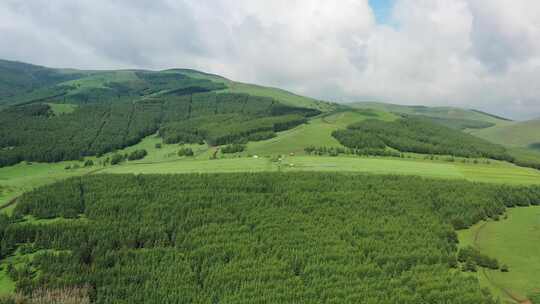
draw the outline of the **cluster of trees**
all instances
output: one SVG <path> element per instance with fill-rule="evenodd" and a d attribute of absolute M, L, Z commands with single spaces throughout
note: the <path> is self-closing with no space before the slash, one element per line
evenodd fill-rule
<path fill-rule="evenodd" d="M 41 287 L 53 289 L 88 286 L 91 300 L 98 303 L 378 303 L 495 303 L 489 295 L 481 290 L 476 278 L 448 270 L 458 264 L 457 236 L 453 228 L 462 228 L 488 217 L 498 217 L 508 205 L 540 203 L 540 187 L 512 187 L 470 183 L 465 181 L 431 180 L 413 177 L 312 173 L 276 173 L 200 175 L 103 175 L 74 178 L 35 190 L 22 196 L 11 217 L 0 216 L 1 253 L 5 256 L 24 246 L 35 253 L 30 271 L 15 283 L 19 291 L 28 293 Z M 40 219 L 64 218 L 51 221 L 23 221 L 28 214 Z M 22 271 L 22 264 L 13 267 Z"/>
<path fill-rule="evenodd" d="M 333 136 L 345 146 L 358 149 L 367 148 L 379 149 L 385 145 L 403 152 L 410 152 L 426 154 L 438 154 L 477 158 L 489 158 L 510 161 L 514 160 L 503 147 L 465 133 L 429 121 L 423 118 L 406 117 L 392 122 L 377 120 L 368 120 L 350 125 L 346 130 L 340 130 L 333 132 Z"/>
<path fill-rule="evenodd" d="M 505 265 L 500 265 L 498 260 L 483 254 L 477 249 L 471 246 L 469 246 L 460 249 L 458 253 L 457 260 L 461 263 L 463 263 L 463 269 L 466 271 L 476 271 L 476 266 L 478 266 L 495 270 L 497 269 L 501 269 L 501 271 L 508 271 L 508 267 Z"/>
<path fill-rule="evenodd" d="M 73 113 L 57 116 L 49 115 L 50 111 L 46 112 L 36 112 L 36 109 L 48 109 L 48 105 L 40 104 L 12 107 L 0 112 L 0 167 L 17 163 L 24 160 L 30 161 L 51 162 L 66 160 L 77 160 L 86 156 L 99 155 L 135 144 L 144 137 L 157 131 L 161 108 L 142 103 L 126 103 L 80 106 Z"/>
<path fill-rule="evenodd" d="M 375 133 L 367 132 L 359 132 L 355 130 L 348 129 L 346 130 L 337 130 L 332 132 L 332 136 L 337 139 L 343 145 L 352 149 L 363 149 L 384 150 L 387 146 L 385 142 Z"/>
<path fill-rule="evenodd" d="M 202 143 L 206 141 L 212 145 L 219 145 L 271 138 L 278 132 L 305 123 L 308 117 L 320 113 L 315 110 L 283 106 L 271 98 L 257 97 L 244 94 L 230 94 L 201 93 L 183 96 L 168 96 L 136 102 L 124 102 L 81 105 L 73 113 L 57 116 L 52 115 L 48 104 L 33 104 L 8 108 L 0 112 L 0 167 L 15 164 L 24 160 L 30 161 L 51 162 L 80 159 L 86 156 L 99 155 L 136 144 L 144 137 L 154 133 L 158 130 L 166 143 Z"/>
<path fill-rule="evenodd" d="M 403 154 L 398 152 L 387 149 L 373 148 L 363 148 L 359 149 L 353 148 L 329 147 L 323 147 L 309 146 L 303 149 L 305 152 L 311 155 L 317 155 L 322 156 L 326 155 L 333 156 L 338 156 L 341 154 L 353 155 L 366 156 L 374 156 L 395 157 L 399 157 L 403 158 L 404 156 Z"/>
<path fill-rule="evenodd" d="M 138 160 L 142 159 L 146 157 L 148 153 L 147 152 L 145 149 L 138 149 L 140 150 L 131 151 L 133 152 L 129 153 L 127 158 L 129 161 Z"/>
<path fill-rule="evenodd" d="M 264 97 L 252 96 L 245 94 L 227 94 L 204 93 L 189 96 L 170 97 L 165 105 L 168 109 L 164 119 L 165 123 L 161 127 L 159 132 L 166 143 L 200 143 L 205 141 L 212 145 L 221 145 L 233 143 L 244 143 L 248 141 L 256 141 L 268 139 L 274 137 L 276 132 L 286 130 L 306 122 L 308 117 L 320 114 L 318 110 L 291 107 L 283 105 L 270 98 Z"/>
<path fill-rule="evenodd" d="M 246 146 L 243 144 L 231 144 L 221 148 L 221 152 L 227 154 L 231 154 L 235 153 L 242 152 L 245 150 Z"/>
<path fill-rule="evenodd" d="M 194 156 L 194 151 L 189 147 L 183 147 L 185 148 L 181 148 L 178 152 L 178 156 L 182 157 L 185 156 L 189 157 Z"/>

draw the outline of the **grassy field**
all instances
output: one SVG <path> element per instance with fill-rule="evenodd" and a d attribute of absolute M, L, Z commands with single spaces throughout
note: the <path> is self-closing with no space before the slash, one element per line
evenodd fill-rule
<path fill-rule="evenodd" d="M 409 106 L 375 102 L 357 102 L 350 105 L 356 108 L 368 108 L 383 111 L 413 115 L 423 115 L 433 117 L 451 119 L 459 119 L 474 120 L 492 123 L 498 126 L 503 126 L 511 124 L 513 123 L 511 121 L 478 111 L 471 110 L 452 107 L 438 107 L 416 106 Z"/>
<path fill-rule="evenodd" d="M 472 132 L 472 134 L 493 142 L 512 147 L 527 147 L 532 144 L 540 143 L 540 120 L 533 120 L 529 121 L 521 122 L 503 126 L 497 126 Z"/>
<path fill-rule="evenodd" d="M 144 148 L 148 150 L 149 154 L 144 160 L 126 162 L 120 165 L 103 167 L 98 164 L 101 159 L 95 159 L 96 165 L 92 167 L 66 170 L 66 165 L 81 164 L 80 162 L 64 162 L 51 164 L 35 163 L 31 165 L 21 164 L 10 167 L 0 168 L 0 203 L 4 203 L 26 191 L 65 178 L 96 172 L 119 173 L 173 173 L 208 172 L 274 171 L 279 170 L 307 171 L 334 171 L 361 172 L 379 174 L 404 174 L 446 178 L 460 178 L 472 181 L 517 184 L 540 184 L 540 171 L 515 166 L 510 164 L 495 162 L 489 164 L 455 163 L 409 158 L 404 159 L 396 158 L 355 157 L 289 156 L 284 157 L 281 162 L 273 160 L 269 157 L 237 157 L 229 156 L 223 159 L 209 160 L 214 150 L 205 146 L 192 146 L 197 155 L 193 158 L 177 157 L 178 145 L 163 145 L 160 150 L 154 146 L 162 140 L 152 136 L 147 138 L 137 145 L 124 150 L 123 152 L 128 152 L 135 149 Z"/>
<path fill-rule="evenodd" d="M 186 76 L 198 79 L 205 79 L 224 84 L 227 88 L 222 92 L 237 93 L 242 93 L 273 98 L 280 101 L 285 104 L 293 106 L 319 109 L 324 112 L 328 111 L 334 108 L 334 106 L 328 103 L 316 99 L 295 94 L 291 92 L 277 88 L 268 87 L 257 85 L 232 81 L 221 76 L 200 72 L 201 71 L 182 69 L 178 70 L 174 69 L 170 72 L 179 71 Z"/>
<path fill-rule="evenodd" d="M 387 112 L 380 112 L 376 111 L 372 117 L 361 112 L 340 112 L 327 116 L 311 120 L 308 124 L 302 125 L 296 128 L 280 133 L 278 137 L 263 141 L 249 143 L 245 154 L 258 155 L 267 155 L 284 154 L 288 155 L 292 153 L 299 155 L 305 154 L 304 148 L 309 146 L 324 147 L 343 147 L 331 134 L 334 130 L 346 128 L 347 125 L 363 120 L 371 118 L 376 118 L 386 120 L 391 120 L 397 117 Z"/>
<path fill-rule="evenodd" d="M 188 158 L 151 163 L 142 161 L 128 163 L 117 166 L 110 166 L 98 172 L 103 173 L 131 173 L 144 174 L 165 173 L 169 174 L 176 173 L 190 173 L 227 172 L 292 171 L 358 172 L 363 173 L 386 174 L 415 175 L 434 178 L 461 179 L 477 182 L 516 184 L 540 184 L 540 172 L 507 164 L 493 163 L 489 165 L 485 164 L 467 164 L 415 159 L 363 157 L 355 157 L 293 156 L 284 156 L 280 161 L 275 158 L 263 157 L 241 157 L 212 160 L 203 157 L 192 159 Z"/>
<path fill-rule="evenodd" d="M 73 176 L 77 176 L 88 173 L 96 168 L 82 168 L 74 170 L 67 170 L 63 169 L 69 164 L 72 164 L 76 162 L 61 162 L 59 163 L 35 163 L 31 164 L 21 163 L 17 165 L 8 167 L 0 168 L 0 185 L 4 190 L 0 192 L 0 205 L 2 205 L 14 198 L 25 192 L 40 186 Z"/>
<path fill-rule="evenodd" d="M 478 273 L 479 278 L 484 285 L 489 287 L 507 301 L 511 303 L 517 300 L 524 301 L 528 295 L 540 292 L 540 260 L 538 256 L 540 249 L 540 207 L 513 208 L 508 210 L 508 218 L 500 221 L 481 222 L 470 229 L 458 232 L 461 245 L 473 245 L 483 253 L 498 259 L 502 263 L 508 265 L 510 270 L 507 274 L 497 271 L 485 270 Z"/>
<path fill-rule="evenodd" d="M 298 95 L 281 89 L 237 82 L 230 82 L 227 89 L 224 91 L 234 93 L 245 93 L 260 96 L 270 97 L 280 101 L 285 104 L 300 107 L 315 108 L 324 112 L 332 109 L 333 107 L 331 104 L 311 98 Z"/>
<path fill-rule="evenodd" d="M 134 71 L 126 70 L 120 70 L 116 71 L 107 71 L 96 73 L 92 75 L 82 78 L 74 80 L 69 81 L 61 84 L 62 85 L 74 86 L 77 88 L 75 90 L 71 90 L 68 94 L 74 94 L 87 89 L 94 88 L 104 88 L 106 83 L 111 82 L 116 82 L 135 81 L 139 79 L 136 75 Z"/>
<path fill-rule="evenodd" d="M 71 104 L 64 104 L 48 103 L 55 116 L 56 115 L 68 114 L 74 112 L 77 107 L 77 105 Z"/>

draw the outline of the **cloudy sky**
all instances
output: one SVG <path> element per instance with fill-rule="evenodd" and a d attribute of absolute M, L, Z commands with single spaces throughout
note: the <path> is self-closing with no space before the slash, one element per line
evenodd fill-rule
<path fill-rule="evenodd" d="M 187 0 L 53 0 L 1 0 L 0 5 L 0 58 L 23 61 L 56 67 L 99 68 L 143 68 L 158 69 L 176 67 L 189 67 L 219 74 L 237 80 L 281 87 L 303 94 L 328 100 L 342 102 L 375 100 L 403 104 L 448 105 L 480 109 L 519 119 L 540 117 L 540 1 L 526 0 Z"/>

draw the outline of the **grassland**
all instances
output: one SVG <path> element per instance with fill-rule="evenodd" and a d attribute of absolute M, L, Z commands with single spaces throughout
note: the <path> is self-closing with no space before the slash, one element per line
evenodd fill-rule
<path fill-rule="evenodd" d="M 237 82 L 230 82 L 227 89 L 224 91 L 234 93 L 245 93 L 253 95 L 269 97 L 276 99 L 287 105 L 301 107 L 314 108 L 325 112 L 335 107 L 331 104 L 311 98 L 298 95 L 281 89 Z"/>
<path fill-rule="evenodd" d="M 461 179 L 478 182 L 514 184 L 540 184 L 540 172 L 534 170 L 501 163 L 485 164 L 467 164 L 415 159 L 363 157 L 285 156 L 280 159 L 267 157 L 234 157 L 212 160 L 201 156 L 197 159 L 182 159 L 157 162 L 153 163 L 141 161 L 128 163 L 117 166 L 109 166 L 98 172 L 103 173 L 134 173 L 138 174 L 173 173 L 181 173 L 238 172 L 280 171 L 313 171 L 336 172 L 359 172 L 377 174 L 415 175 L 434 178 Z"/>
<path fill-rule="evenodd" d="M 500 221 L 481 222 L 469 229 L 458 232 L 461 245 L 473 245 L 483 253 L 498 259 L 502 263 L 508 265 L 510 272 L 504 273 L 499 271 L 485 270 L 478 273 L 480 281 L 502 297 L 506 302 L 513 303 L 525 300 L 528 295 L 540 292 L 540 260 L 537 253 L 540 252 L 540 206 L 508 209 L 508 218 Z"/>
<path fill-rule="evenodd" d="M 105 88 L 105 84 L 112 82 L 123 82 L 136 81 L 139 79 L 135 73 L 135 71 L 127 70 L 121 70 L 117 71 L 112 71 L 94 72 L 90 75 L 86 77 L 61 83 L 61 85 L 73 86 L 77 89 L 71 90 L 69 94 L 75 94 L 84 90 L 94 88 Z"/>
<path fill-rule="evenodd" d="M 478 111 L 451 107 L 438 107 L 416 106 L 408 106 L 385 103 L 377 102 L 359 102 L 351 104 L 351 106 L 357 108 L 366 108 L 395 113 L 414 115 L 420 115 L 437 118 L 466 120 L 487 122 L 492 123 L 498 126 L 504 126 L 512 124 L 512 122 L 506 119 Z"/>
<path fill-rule="evenodd" d="M 284 154 L 288 155 L 292 153 L 296 155 L 305 155 L 304 148 L 310 146 L 323 147 L 344 147 L 330 134 L 335 130 L 344 128 L 348 125 L 365 119 L 374 118 L 385 120 L 392 120 L 397 117 L 391 113 L 375 111 L 367 113 L 359 111 L 355 112 L 348 111 L 340 112 L 311 120 L 308 124 L 302 125 L 296 128 L 280 133 L 278 137 L 263 141 L 249 143 L 245 154 L 250 155 L 267 155 Z"/>
<path fill-rule="evenodd" d="M 77 107 L 77 105 L 71 104 L 62 104 L 52 103 L 48 103 L 54 115 L 58 115 L 67 114 L 74 112 Z"/>
<path fill-rule="evenodd" d="M 497 126 L 481 130 L 473 131 L 472 134 L 490 141 L 511 147 L 528 147 L 533 144 L 540 143 L 540 120 L 531 120 L 529 121 L 514 123 L 507 125 Z"/>

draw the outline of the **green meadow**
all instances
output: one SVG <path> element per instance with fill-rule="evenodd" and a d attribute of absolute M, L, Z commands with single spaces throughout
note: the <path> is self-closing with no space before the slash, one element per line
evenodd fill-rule
<path fill-rule="evenodd" d="M 474 131 L 473 134 L 484 139 L 507 146 L 514 147 L 528 147 L 537 143 L 540 143 L 540 119 L 533 120 L 522 122 L 515 122 L 507 125 L 497 126 L 485 129 Z"/>
<path fill-rule="evenodd" d="M 497 221 L 481 222 L 470 228 L 459 232 L 460 245 L 472 245 L 483 253 L 499 260 L 499 262 L 509 267 L 509 272 L 504 272 L 492 270 L 482 270 L 476 273 L 483 285 L 488 287 L 506 301 L 510 303 L 525 301 L 529 296 L 540 292 L 540 260 L 537 255 L 540 251 L 540 206 L 524 207 L 507 209 L 507 218 Z"/>

